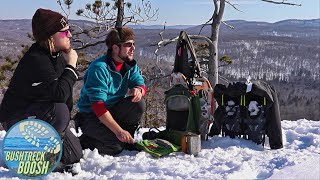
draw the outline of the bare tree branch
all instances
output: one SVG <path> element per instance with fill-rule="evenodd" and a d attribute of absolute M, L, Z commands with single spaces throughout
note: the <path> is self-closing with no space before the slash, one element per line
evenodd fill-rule
<path fill-rule="evenodd" d="M 282 4 L 287 5 L 298 6 L 302 6 L 302 4 L 298 4 L 294 3 L 285 2 L 285 0 L 281 1 L 282 2 L 270 0 L 260 0 L 262 1 L 275 4 Z"/>
<path fill-rule="evenodd" d="M 235 6 L 238 4 L 233 4 L 228 1 L 224 1 L 231 6 L 236 10 L 240 12 L 244 12 L 240 10 Z"/>
<path fill-rule="evenodd" d="M 207 22 L 203 24 L 198 34 L 199 35 L 200 35 L 202 30 L 204 27 L 204 26 L 209 25 L 211 25 L 209 23 L 212 19 L 213 21 L 213 15 Z"/>
<path fill-rule="evenodd" d="M 213 0 L 214 4 L 214 8 L 215 6 L 214 11 L 212 18 L 213 17 L 217 14 L 218 14 L 219 7 L 218 2 L 218 0 Z"/>
<path fill-rule="evenodd" d="M 91 46 L 95 46 L 99 44 L 105 43 L 105 40 L 102 40 L 98 41 L 94 43 L 88 43 L 84 44 L 82 41 L 81 44 L 82 42 L 82 46 L 74 48 L 74 50 L 79 50 L 84 49 Z M 80 42 L 80 41 L 75 40 L 74 42 Z"/>
<path fill-rule="evenodd" d="M 64 13 L 64 15 L 65 13 L 67 20 L 70 14 L 70 4 L 68 4 L 68 5 L 65 3 L 67 5 L 68 13 L 65 11 L 62 5 L 61 0 L 57 0 L 57 2 L 59 5 L 61 9 Z M 72 4 L 72 1 L 71 2 Z"/>
<path fill-rule="evenodd" d="M 161 40 L 164 40 L 162 35 L 164 32 L 166 28 L 166 21 L 165 21 L 163 29 L 164 30 L 159 33 L 159 34 L 161 38 Z"/>
<path fill-rule="evenodd" d="M 148 1 L 147 2 L 141 1 L 141 4 L 137 6 L 136 4 L 134 7 L 129 6 L 128 9 L 128 11 L 133 15 L 131 16 L 136 18 L 139 17 L 139 19 L 132 20 L 134 21 L 132 22 L 138 23 L 145 22 L 143 21 L 150 20 L 157 20 L 158 18 L 158 14 L 159 8 L 155 9 L 152 9 L 151 3 L 152 2 Z"/>
<path fill-rule="evenodd" d="M 228 66 L 230 64 L 221 64 L 223 65 L 219 65 L 218 68 L 225 66 Z"/>
<path fill-rule="evenodd" d="M 235 27 L 226 23 L 225 21 L 221 21 L 223 24 L 232 29 L 235 29 Z"/>
<path fill-rule="evenodd" d="M 219 78 L 227 83 L 229 83 L 229 80 L 226 78 L 220 75 L 219 74 Z"/>
<path fill-rule="evenodd" d="M 176 42 L 178 40 L 179 36 L 176 37 L 171 39 L 163 39 L 162 35 L 161 36 L 162 40 L 160 41 L 156 44 L 158 47 L 155 51 L 156 56 L 157 54 L 159 49 L 162 47 L 163 47 L 173 42 Z M 199 35 L 189 35 L 190 39 L 195 39 L 207 41 L 208 43 L 212 45 L 212 42 L 208 37 Z M 155 44 L 153 45 L 150 46 L 155 46 Z"/>
<path fill-rule="evenodd" d="M 124 25 L 131 23 L 135 24 L 147 21 L 152 21 L 157 19 L 159 9 L 154 9 L 151 5 L 150 1 L 139 0 L 142 2 L 135 6 L 128 2 L 124 3 L 124 0 L 119 0 L 117 1 L 113 1 L 113 5 L 109 2 L 105 1 L 95 1 L 92 3 L 87 3 L 83 9 L 76 10 L 76 14 L 89 20 L 93 21 L 93 23 L 87 23 L 82 27 L 75 25 L 71 24 L 72 27 L 77 29 L 73 31 L 73 35 L 78 37 L 72 40 L 82 45 L 74 49 L 83 49 L 87 47 L 94 46 L 105 42 L 100 39 L 106 36 L 109 29 L 116 26 L 117 17 L 122 19 L 118 19 L 118 25 L 121 20 L 121 24 Z M 70 7 L 73 1 L 73 0 L 57 0 L 57 2 L 62 10 L 64 14 L 68 16 L 70 13 Z M 124 15 L 124 5 L 126 5 L 127 9 L 127 15 Z M 118 10 L 122 11 L 121 16 L 117 15 Z M 84 38 L 85 35 L 88 38 Z"/>
<path fill-rule="evenodd" d="M 157 53 L 160 48 L 165 46 L 173 42 L 176 42 L 178 40 L 179 36 L 176 37 L 171 39 L 164 39 L 158 42 L 157 44 L 158 48 L 156 49 L 155 53 L 157 56 Z M 161 35 L 162 37 L 162 34 Z"/>

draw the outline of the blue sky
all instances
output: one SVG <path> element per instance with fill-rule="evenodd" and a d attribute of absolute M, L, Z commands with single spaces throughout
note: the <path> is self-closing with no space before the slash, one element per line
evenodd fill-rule
<path fill-rule="evenodd" d="M 230 0 L 230 1 L 238 4 L 238 8 L 243 12 L 236 11 L 231 6 L 227 5 L 223 20 L 232 20 L 239 19 L 251 21 L 257 21 L 274 22 L 286 19 L 311 19 L 320 18 L 320 4 L 319 0 L 287 0 L 296 3 L 301 3 L 302 7 L 293 6 L 277 5 L 263 2 L 259 0 Z M 158 21 L 145 23 L 143 24 L 162 24 L 166 21 L 168 26 L 169 25 L 185 24 L 190 25 L 200 24 L 206 22 L 211 17 L 213 10 L 213 5 L 212 0 L 150 0 L 153 6 L 159 8 L 159 16 Z M 0 8 L 0 19 L 31 19 L 37 8 L 48 8 L 57 11 L 61 11 L 55 0 L 2 0 Z M 74 0 L 71 19 L 77 19 L 77 17 L 74 13 L 76 9 L 83 8 L 86 3 L 90 2 L 94 2 L 94 0 Z M 139 0 L 130 0 L 134 4 L 141 1 Z"/>

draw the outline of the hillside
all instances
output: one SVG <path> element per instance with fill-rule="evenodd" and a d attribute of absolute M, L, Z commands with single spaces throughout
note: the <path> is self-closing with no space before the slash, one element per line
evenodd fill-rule
<path fill-rule="evenodd" d="M 258 22 L 252 22 L 240 20 L 227 21 L 227 23 L 235 27 L 235 29 L 231 29 L 221 24 L 219 43 L 219 56 L 226 54 L 232 58 L 234 64 L 219 68 L 220 73 L 230 81 L 239 80 L 243 80 L 250 74 L 253 79 L 263 79 L 275 86 L 279 96 L 281 108 L 282 119 L 294 120 L 302 118 L 319 120 L 320 114 L 318 110 L 320 107 L 320 95 L 319 91 L 320 87 L 320 55 L 320 19 L 312 20 L 286 20 L 274 23 Z M 147 63 L 155 64 L 156 60 L 162 67 L 161 72 L 165 74 L 170 73 L 174 58 L 175 50 L 175 43 L 160 49 L 158 60 L 154 53 L 156 47 L 154 46 L 160 39 L 159 33 L 163 28 L 160 26 L 140 26 L 131 26 L 136 29 L 136 58 L 143 69 Z M 31 40 L 27 37 L 27 33 L 31 31 L 31 20 L 0 20 L 0 64 L 4 62 L 6 57 L 17 60 L 23 45 L 31 44 Z M 166 38 L 172 38 L 177 36 L 182 28 L 190 34 L 198 34 L 201 26 L 173 26 L 167 28 L 163 35 Z M 92 59 L 98 55 L 103 54 L 106 50 L 105 45 L 102 44 L 97 46 L 89 48 L 83 51 L 88 59 Z M 210 36 L 209 27 L 205 27 L 200 34 Z M 72 21 L 78 25 L 91 23 L 86 21 Z M 9 80 L 12 73 L 4 72 L 5 77 Z M 0 100 L 1 100 L 3 92 L 0 92 Z M 164 85 L 169 82 L 162 80 Z M 223 80 L 219 83 L 226 83 Z M 6 82 L 1 82 L 1 84 L 6 84 Z"/>

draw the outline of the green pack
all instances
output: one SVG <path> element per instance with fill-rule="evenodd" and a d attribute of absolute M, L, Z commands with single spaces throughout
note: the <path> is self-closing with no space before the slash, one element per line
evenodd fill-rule
<path fill-rule="evenodd" d="M 169 90 L 165 92 L 165 102 L 167 115 L 166 126 L 166 131 L 175 131 L 190 132 L 199 133 L 199 128 L 200 110 L 201 112 L 200 106 L 199 95 L 192 95 L 187 88 L 179 84 L 173 87 Z"/>
<path fill-rule="evenodd" d="M 180 146 L 175 145 L 166 140 L 156 138 L 158 139 L 150 140 L 144 140 L 136 143 L 135 145 L 138 149 L 143 150 L 150 154 L 154 157 L 158 158 L 165 155 L 169 154 L 173 152 L 176 152 L 180 150 Z"/>

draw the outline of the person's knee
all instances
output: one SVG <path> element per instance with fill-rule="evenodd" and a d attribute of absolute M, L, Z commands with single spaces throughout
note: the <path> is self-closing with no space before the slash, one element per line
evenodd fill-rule
<path fill-rule="evenodd" d="M 69 110 L 66 104 L 64 103 L 55 103 L 55 108 L 56 112 L 59 112 L 65 114 L 65 115 L 70 117 L 70 116 Z"/>
<path fill-rule="evenodd" d="M 137 108 L 137 112 L 140 112 L 138 113 L 143 114 L 145 112 L 146 108 L 146 103 L 144 99 L 141 99 L 140 101 L 136 103 Z"/>
<path fill-rule="evenodd" d="M 128 112 L 128 119 L 126 124 L 125 126 L 127 127 L 132 126 L 136 127 L 135 126 L 140 123 L 141 119 L 142 116 L 146 109 L 146 104 L 144 99 L 143 99 L 138 102 L 135 102 L 131 105 L 133 105 L 132 111 Z"/>
<path fill-rule="evenodd" d="M 55 103 L 55 108 L 53 124 L 52 124 L 59 133 L 64 131 L 67 127 L 69 124 L 70 119 L 70 115 L 69 110 L 66 104 L 62 103 Z"/>

